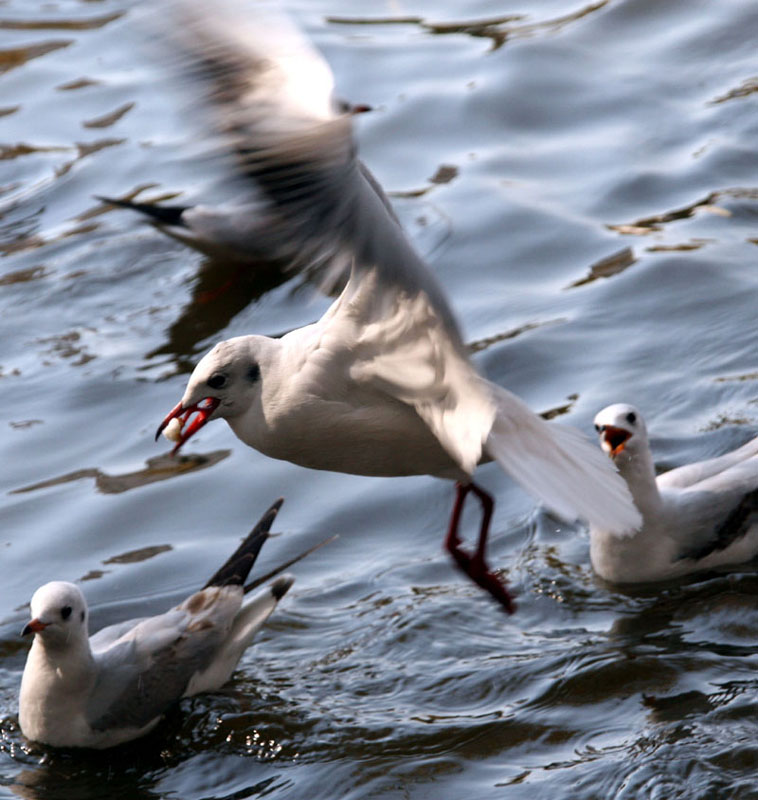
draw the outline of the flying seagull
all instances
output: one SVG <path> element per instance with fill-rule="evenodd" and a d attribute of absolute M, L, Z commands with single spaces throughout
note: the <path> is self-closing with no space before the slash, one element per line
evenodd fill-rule
<path fill-rule="evenodd" d="M 594 569 L 604 579 L 619 583 L 647 582 L 671 578 L 721 565 L 743 563 L 758 554 L 758 436 L 735 451 L 719 457 L 678 467 L 656 477 L 645 421 L 637 408 L 627 404 L 615 404 L 605 408 L 596 415 L 594 423 L 603 449 L 612 459 L 627 483 L 642 517 L 642 524 L 627 534 L 620 535 L 596 524 L 590 526 L 591 560 Z"/>
<path fill-rule="evenodd" d="M 372 476 L 432 475 L 457 481 L 457 495 L 444 544 L 462 570 L 511 612 L 514 605 L 503 583 L 486 562 L 486 544 L 494 499 L 471 480 L 476 465 L 493 459 L 522 486 L 563 517 L 580 517 L 620 534 L 640 524 L 627 488 L 610 464 L 577 430 L 544 422 L 513 394 L 483 378 L 471 363 L 455 319 L 442 290 L 401 229 L 380 186 L 356 156 L 351 114 L 334 96 L 334 79 L 328 66 L 291 22 L 271 4 L 201 3 L 175 2 L 163 35 L 203 97 L 212 129 L 236 155 L 238 179 L 243 177 L 260 212 L 246 224 L 259 230 L 258 246 L 288 260 L 295 270 L 320 270 L 325 288 L 344 284 L 343 291 L 319 321 L 276 339 L 252 335 L 221 342 L 196 365 L 182 399 L 160 424 L 182 444 L 211 419 L 223 418 L 242 441 L 266 455 L 311 468 Z M 484 513 L 474 554 L 462 549 L 458 523 L 465 498 L 471 492 L 479 499 Z"/>
<path fill-rule="evenodd" d="M 246 585 L 245 581 L 283 501 L 279 500 L 271 506 L 237 550 L 211 578 L 206 586 L 166 613 L 111 625 L 88 637 L 88 605 L 78 585 L 57 580 L 41 586 L 31 599 L 31 617 L 21 635 L 35 634 L 22 677 L 19 704 L 19 720 L 22 733 L 31 740 L 58 747 L 107 748 L 145 735 L 158 723 L 169 706 L 181 698 L 217 689 L 227 682 L 246 648 L 295 580 L 283 574 L 243 604 L 244 595 L 295 562 L 299 557 Z"/>
<path fill-rule="evenodd" d="M 97 195 L 96 199 L 106 204 L 136 212 L 162 232 L 211 258 L 247 266 L 259 267 L 262 260 L 265 264 L 271 256 L 270 250 L 257 247 L 262 233 L 255 221 L 260 213 L 260 204 L 246 200 L 218 205 L 194 204 L 178 205 L 143 202 Z M 372 110 L 368 105 L 356 105 L 348 107 L 346 103 L 344 109 L 353 114 L 361 113 Z"/>

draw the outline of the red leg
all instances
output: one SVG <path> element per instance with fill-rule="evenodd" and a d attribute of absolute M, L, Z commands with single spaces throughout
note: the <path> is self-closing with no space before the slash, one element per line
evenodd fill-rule
<path fill-rule="evenodd" d="M 491 571 L 485 559 L 486 545 L 490 522 L 494 506 L 494 500 L 489 494 L 473 483 L 466 484 L 456 483 L 456 499 L 451 516 L 445 543 L 446 548 L 462 571 L 466 573 L 474 582 L 486 591 L 510 613 L 515 612 L 515 605 L 502 580 Z M 474 555 L 470 555 L 461 549 L 461 542 L 458 531 L 461 515 L 466 496 L 471 490 L 478 497 L 482 506 L 482 518 L 477 549 Z"/>

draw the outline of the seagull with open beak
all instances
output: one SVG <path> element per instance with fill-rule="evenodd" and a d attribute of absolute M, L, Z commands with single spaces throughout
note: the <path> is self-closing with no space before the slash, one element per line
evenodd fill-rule
<path fill-rule="evenodd" d="M 433 475 L 457 481 L 456 495 L 445 543 L 456 564 L 509 612 L 514 604 L 500 576 L 487 564 L 486 549 L 494 499 L 472 480 L 477 464 L 494 460 L 525 488 L 565 518 L 579 517 L 622 533 L 640 522 L 627 488 L 608 461 L 577 430 L 544 421 L 511 392 L 484 379 L 473 364 L 443 290 L 407 238 L 379 184 L 357 157 L 352 114 L 334 98 L 334 78 L 325 60 L 272 4 L 170 2 L 172 14 L 163 20 L 167 48 L 176 48 L 176 63 L 184 60 L 186 79 L 196 83 L 210 123 L 236 155 L 238 178 L 262 206 L 259 218 L 268 222 L 256 241 L 298 271 L 322 276 L 324 288 L 345 287 L 319 321 L 276 338 L 253 334 L 218 343 L 194 368 L 183 397 L 162 422 L 179 447 L 211 420 L 224 419 L 241 441 L 269 456 L 310 468 L 370 476 Z M 482 518 L 475 550 L 465 550 L 459 532 L 460 512 L 469 493 L 481 502 Z"/>
<path fill-rule="evenodd" d="M 594 421 L 602 449 L 610 456 L 627 484 L 643 519 L 642 525 L 626 535 L 620 535 L 596 525 L 590 525 L 590 551 L 593 568 L 604 579 L 618 583 L 632 583 L 662 580 L 723 565 L 741 563 L 758 554 L 758 437 L 738 449 L 719 457 L 679 467 L 657 476 L 644 419 L 638 409 L 628 404 L 614 404 L 599 411 Z"/>

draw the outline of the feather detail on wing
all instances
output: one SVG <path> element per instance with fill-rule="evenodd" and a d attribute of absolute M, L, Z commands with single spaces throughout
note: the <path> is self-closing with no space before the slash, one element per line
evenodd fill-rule
<path fill-rule="evenodd" d="M 718 481 L 718 476 L 723 475 L 724 485 L 728 485 L 730 479 L 729 474 L 733 468 L 758 456 L 758 436 L 737 449 L 718 457 L 672 469 L 658 476 L 657 481 L 659 488 L 686 488 L 712 478 Z M 752 467 L 748 467 L 747 477 L 740 479 L 750 481 L 750 475 L 755 475 L 758 481 L 758 458 L 753 463 Z"/>
<path fill-rule="evenodd" d="M 719 551 L 724 551 L 758 525 L 758 488 L 746 494 L 737 496 L 733 494 L 725 498 L 707 492 L 691 491 L 691 498 L 683 498 L 684 503 L 688 499 L 699 505 L 704 513 L 698 515 L 696 522 L 697 527 L 691 531 L 686 541 L 681 542 L 682 549 L 679 559 L 688 559 L 701 560 Z"/>
<path fill-rule="evenodd" d="M 683 489 L 662 487 L 661 492 L 674 522 L 671 526 L 673 535 L 680 531 L 678 538 L 682 558 L 702 559 L 714 551 L 724 550 L 758 523 L 758 455 L 744 459 Z M 727 454 L 721 458 L 733 457 L 737 453 L 750 453 L 755 444 L 755 440 L 734 453 Z M 713 459 L 702 464 L 707 465 L 721 460 Z M 663 475 L 657 478 L 660 486 Z"/>
<path fill-rule="evenodd" d="M 190 84 L 194 96 L 204 104 L 207 138 L 220 161 L 226 160 L 249 216 L 241 239 L 259 255 L 286 263 L 292 271 L 324 269 L 324 280 L 335 281 L 349 270 L 349 258 L 341 253 L 341 243 L 329 235 L 347 213 L 351 196 L 341 188 L 350 183 L 350 174 L 361 170 L 354 156 L 350 114 L 333 98 L 334 80 L 329 66 L 275 2 L 242 3 L 237 0 L 221 0 L 212 4 L 190 0 L 167 0 L 149 9 L 146 26 L 158 40 L 152 54 L 164 61 L 171 72 Z M 219 221 L 196 213 L 193 227 L 214 229 Z"/>
<path fill-rule="evenodd" d="M 581 518 L 591 524 L 620 535 L 633 532 L 643 523 L 626 484 L 615 470 L 609 459 L 580 432 L 570 427 L 548 423 L 533 412 L 515 395 L 493 384 L 488 384 L 496 400 L 498 410 L 486 447 L 487 452 L 526 490 L 543 501 L 547 507 L 567 519 Z"/>
<path fill-rule="evenodd" d="M 211 661 L 201 670 L 195 672 L 186 687 L 184 697 L 217 689 L 229 680 L 244 651 L 252 642 L 257 633 L 277 606 L 280 599 L 288 590 L 294 581 L 293 577 L 284 575 L 251 598 L 239 611 L 221 647 L 215 652 Z"/>
<path fill-rule="evenodd" d="M 457 336 L 452 336 L 425 292 L 410 295 L 400 292 L 382 297 L 379 278 L 371 273 L 364 278 L 355 296 L 340 309 L 339 325 L 352 315 L 357 336 L 352 352 L 355 361 L 350 370 L 350 378 L 359 383 L 368 383 L 376 390 L 413 407 L 462 471 L 470 476 L 480 459 L 495 416 L 495 405 L 485 383 L 460 351 Z"/>
<path fill-rule="evenodd" d="M 259 224 L 254 213 L 244 231 L 244 241 L 256 240 L 256 249 L 288 267 L 317 276 L 326 292 L 344 284 L 349 275 L 358 276 L 375 269 L 384 288 L 426 293 L 454 337 L 458 330 L 442 292 L 406 238 L 381 187 L 356 156 L 350 108 L 335 101 L 333 77 L 325 61 L 272 2 L 244 4 L 230 0 L 208 3 L 191 0 L 173 0 L 155 5 L 151 28 L 157 32 L 160 43 L 175 54 L 173 69 L 196 86 L 209 111 L 210 125 L 222 148 L 234 156 L 234 178 L 245 187 L 251 205 L 259 203 L 266 222 Z"/>
<path fill-rule="evenodd" d="M 104 650 L 93 652 L 98 668 L 98 677 L 87 707 L 87 716 L 92 728 L 98 730 L 130 726 L 141 727 L 162 714 L 171 703 L 181 698 L 194 674 L 207 668 L 225 637 L 240 606 L 243 594 L 241 586 L 208 588 L 194 594 L 180 605 L 165 614 L 143 620 Z"/>

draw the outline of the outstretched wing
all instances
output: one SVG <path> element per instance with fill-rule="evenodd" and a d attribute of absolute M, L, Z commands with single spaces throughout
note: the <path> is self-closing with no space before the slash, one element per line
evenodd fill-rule
<path fill-rule="evenodd" d="M 470 475 L 482 457 L 484 444 L 491 431 L 496 409 L 490 388 L 472 366 L 463 352 L 457 335 L 451 330 L 426 292 L 420 291 L 414 293 L 401 289 L 390 292 L 383 290 L 381 275 L 369 271 L 350 294 L 351 285 L 337 302 L 334 316 L 323 321 L 326 334 L 334 327 L 333 343 L 350 349 L 350 380 L 412 407 L 464 473 Z"/>
<path fill-rule="evenodd" d="M 288 252 L 297 268 L 319 268 L 328 288 L 351 272 L 343 293 L 316 328 L 336 345 L 322 352 L 338 361 L 350 350 L 350 379 L 412 407 L 464 473 L 470 474 L 482 456 L 502 400 L 469 364 L 456 321 L 436 280 L 410 244 L 376 181 L 357 159 L 352 136 L 351 114 L 334 100 L 332 73 L 298 32 L 267 3 L 242 8 L 235 3 L 200 3 L 183 0 L 175 3 L 181 23 L 171 37 L 183 55 L 185 74 L 198 81 L 215 120 L 214 125 L 237 155 L 237 170 L 266 201 L 274 222 L 267 232 L 274 252 Z M 531 488 L 551 506 L 564 509 L 566 497 L 578 483 L 587 499 L 577 511 L 594 506 L 593 493 L 601 495 L 609 486 L 613 496 L 601 501 L 605 512 L 596 517 L 624 530 L 638 518 L 625 487 L 608 466 L 583 470 L 577 448 L 566 464 L 579 467 L 577 480 L 567 482 L 555 469 L 540 475 L 540 466 L 552 462 L 549 447 L 558 437 L 546 435 L 533 442 L 544 449 L 527 476 L 517 459 L 500 459 L 499 448 L 487 445 L 515 478 Z"/>
<path fill-rule="evenodd" d="M 352 254 L 334 232 L 350 222 L 353 212 L 351 187 L 363 182 L 377 191 L 386 216 L 393 217 L 388 201 L 355 155 L 350 110 L 334 98 L 334 78 L 327 63 L 273 1 L 246 4 L 230 0 L 210 4 L 191 0 L 170 0 L 153 6 L 149 14 L 149 29 L 155 33 L 163 57 L 174 72 L 190 82 L 205 109 L 210 139 L 216 138 L 219 149 L 233 156 L 233 177 L 243 196 L 239 199 L 246 208 L 248 222 L 238 216 L 228 219 L 229 230 L 222 231 L 224 239 L 244 249 L 255 242 L 256 251 L 295 269 L 321 270 L 322 281 L 331 287 L 350 270 Z M 192 228 L 210 227 L 218 238 L 220 219 L 201 209 L 192 212 Z"/>
<path fill-rule="evenodd" d="M 238 2 L 208 3 L 174 0 L 168 27 L 163 13 L 159 18 L 164 39 L 174 46 L 181 70 L 200 88 L 214 130 L 236 155 L 236 176 L 247 181 L 251 195 L 265 199 L 267 224 L 260 237 L 275 258 L 289 260 L 291 267 L 319 273 L 327 289 L 351 276 L 345 292 L 324 322 L 338 325 L 340 340 L 356 350 L 352 379 L 365 382 L 414 408 L 463 470 L 470 474 L 480 457 L 496 411 L 494 402 L 468 362 L 457 324 L 441 289 L 404 234 L 381 187 L 356 156 L 350 109 L 335 100 L 333 76 L 325 62 L 271 1 L 241 6 Z M 357 334 L 351 339 L 347 328 L 355 324 Z"/>

